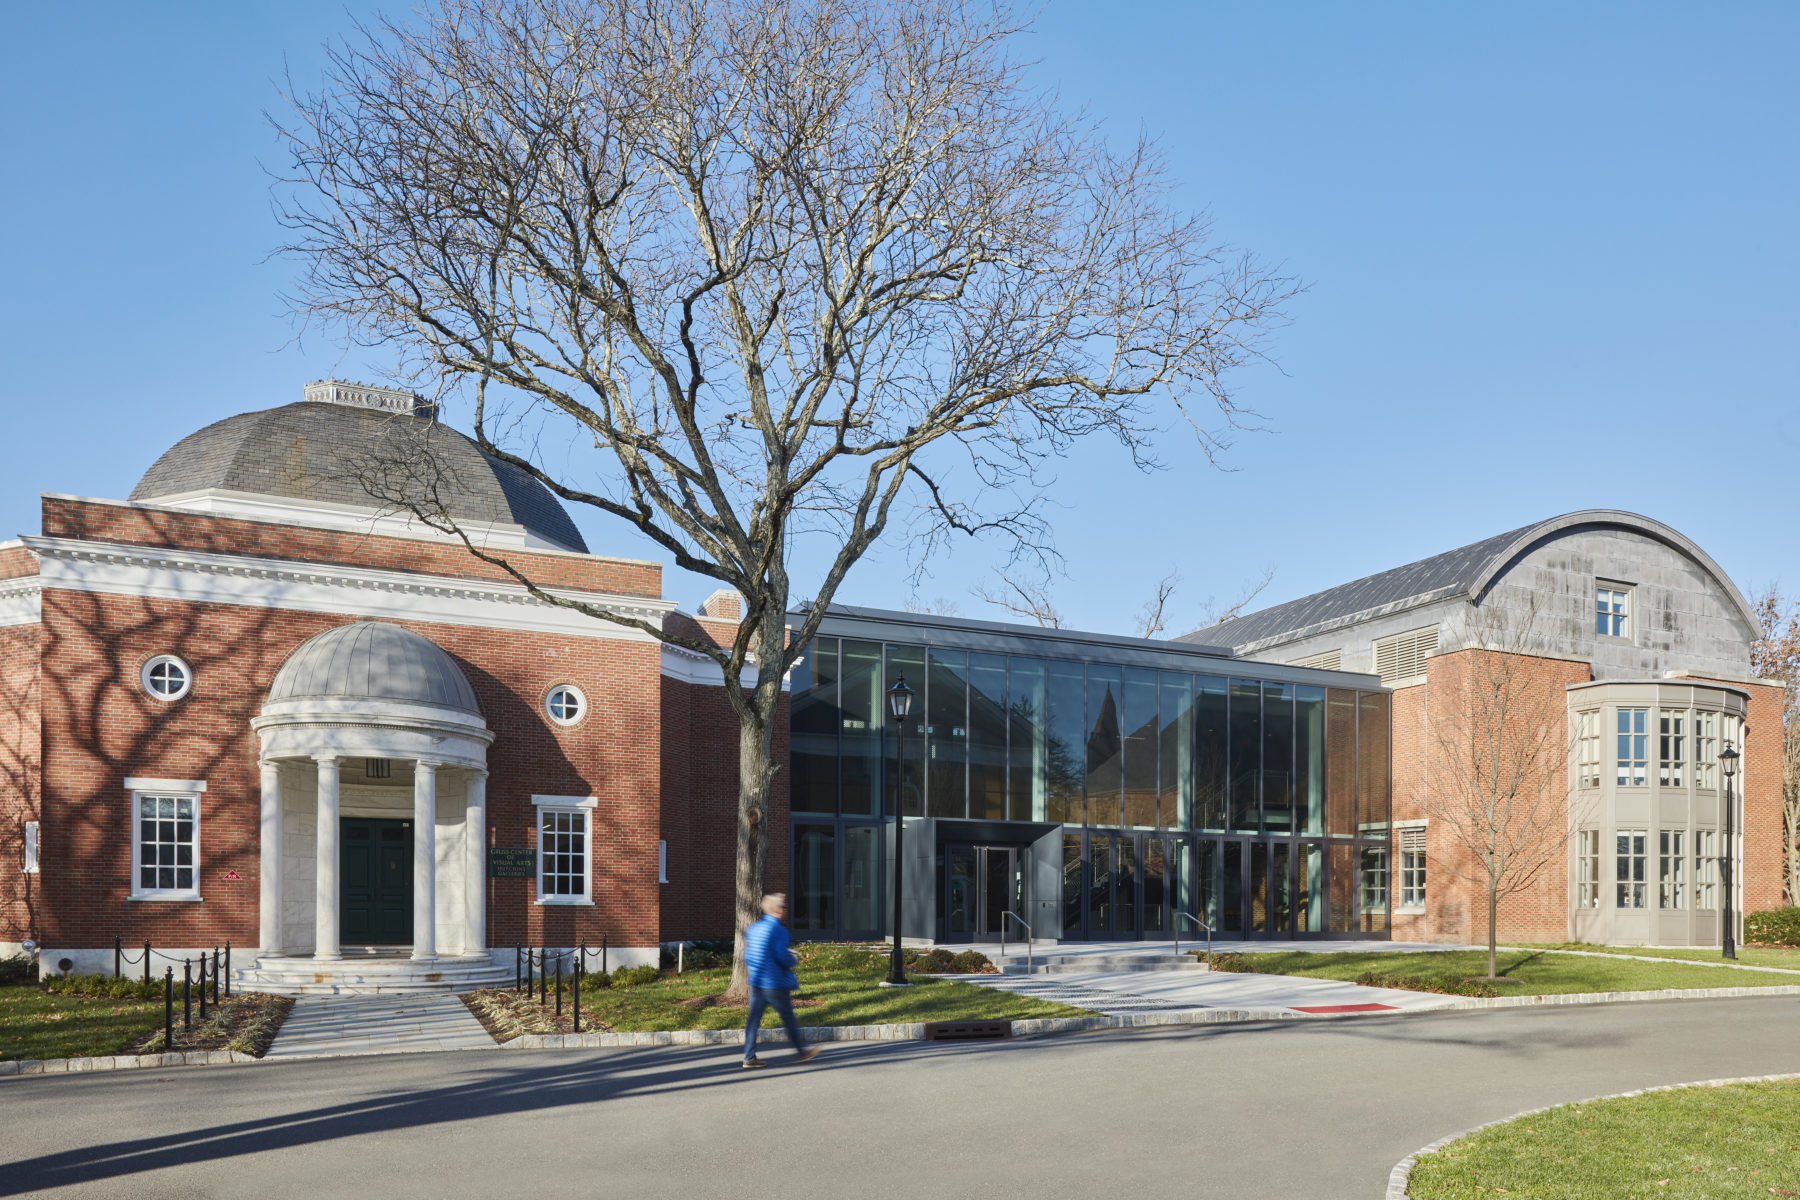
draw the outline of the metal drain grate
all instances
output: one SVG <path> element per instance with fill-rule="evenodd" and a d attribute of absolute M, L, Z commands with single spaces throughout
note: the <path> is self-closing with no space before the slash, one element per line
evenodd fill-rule
<path fill-rule="evenodd" d="M 990 1020 L 986 1021 L 955 1021 L 925 1022 L 924 1035 L 926 1041 L 951 1041 L 1003 1039 L 1011 1037 L 1011 1022 L 1006 1020 Z"/>

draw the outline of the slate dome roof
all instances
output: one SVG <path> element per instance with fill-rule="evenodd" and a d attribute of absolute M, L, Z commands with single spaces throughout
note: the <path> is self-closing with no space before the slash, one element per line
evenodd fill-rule
<path fill-rule="evenodd" d="M 426 437 L 445 469 L 439 495 L 450 515 L 458 520 L 518 525 L 555 545 L 586 553 L 586 543 L 558 499 L 538 481 L 511 464 L 487 456 L 470 437 L 426 417 L 310 400 L 230 417 L 188 435 L 157 459 L 130 494 L 131 501 L 146 501 L 210 489 L 370 507 L 379 503 L 360 486 L 347 466 L 358 450 L 374 450 L 398 440 Z"/>
<path fill-rule="evenodd" d="M 269 702 L 315 699 L 365 701 L 404 701 L 481 714 L 471 686 L 450 655 L 423 636 L 393 624 L 360 621 L 319 633 L 299 646 L 277 672 L 268 697 Z"/>

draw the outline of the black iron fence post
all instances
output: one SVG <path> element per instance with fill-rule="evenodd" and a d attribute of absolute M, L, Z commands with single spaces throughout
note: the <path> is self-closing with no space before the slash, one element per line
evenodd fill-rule
<path fill-rule="evenodd" d="M 192 959 L 184 959 L 183 1021 L 185 1032 L 190 1032 L 192 1027 L 191 1012 Z"/>
<path fill-rule="evenodd" d="M 556 966 L 556 993 L 555 1010 L 556 1016 L 560 1018 L 562 1011 L 563 965 L 563 960 L 559 954 Z"/>
<path fill-rule="evenodd" d="M 172 1050 L 173 997 L 172 966 L 165 968 L 165 1051 Z"/>
<path fill-rule="evenodd" d="M 204 952 L 200 957 L 199 1015 L 203 1024 L 206 1020 L 208 1004 L 207 988 L 208 961 Z"/>
<path fill-rule="evenodd" d="M 515 993 L 522 990 L 523 971 L 522 970 L 522 948 L 515 945 Z"/>
<path fill-rule="evenodd" d="M 213 972 L 212 999 L 215 1006 L 219 1003 L 219 997 L 220 951 L 216 947 L 213 952 Z"/>
<path fill-rule="evenodd" d="M 224 953 L 225 975 L 225 994 L 228 999 L 231 995 L 231 945 L 228 940 L 225 946 Z"/>
<path fill-rule="evenodd" d="M 603 934 L 602 945 L 602 973 L 605 974 L 609 973 L 608 960 L 608 937 Z"/>
<path fill-rule="evenodd" d="M 580 1033 L 580 1005 L 581 983 L 585 969 L 583 958 L 578 958 L 575 964 L 574 974 L 572 984 L 573 1022 L 574 1032 Z"/>
<path fill-rule="evenodd" d="M 114 979 L 121 977 L 122 957 L 122 939 L 116 935 L 115 940 L 114 963 Z"/>
<path fill-rule="evenodd" d="M 539 956 L 539 1002 L 541 1006 L 548 1001 L 548 974 L 547 963 L 544 958 L 546 951 L 540 947 Z"/>
<path fill-rule="evenodd" d="M 144 963 L 144 984 L 149 985 L 151 981 L 151 944 L 147 939 L 144 944 L 143 965 Z M 168 969 L 172 972 L 172 967 Z"/>

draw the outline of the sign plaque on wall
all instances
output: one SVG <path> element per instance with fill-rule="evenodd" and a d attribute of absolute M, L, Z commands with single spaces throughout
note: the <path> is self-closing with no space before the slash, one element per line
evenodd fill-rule
<path fill-rule="evenodd" d="M 536 851 L 529 847 L 506 847 L 490 846 L 487 851 L 487 873 L 489 878 L 534 878 L 536 871 Z"/>

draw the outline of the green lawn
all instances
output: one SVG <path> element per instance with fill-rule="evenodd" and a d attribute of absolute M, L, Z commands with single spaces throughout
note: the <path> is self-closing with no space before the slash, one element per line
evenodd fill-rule
<path fill-rule="evenodd" d="M 48 994 L 33 986 L 0 987 L 0 1059 L 42 1059 L 115 1055 L 162 1024 L 163 1004 L 159 1001 L 120 1000 Z"/>
<path fill-rule="evenodd" d="M 914 973 L 914 986 L 903 989 L 877 986 L 886 974 L 886 958 L 879 953 L 815 944 L 801 948 L 796 1016 L 802 1025 L 856 1025 L 948 1020 L 1078 1017 L 1095 1015 L 1085 1010 L 1025 998 L 963 982 Z M 622 1032 L 743 1027 L 746 1013 L 743 1008 L 683 1007 L 679 1001 L 722 993 L 729 982 L 729 969 L 689 970 L 679 976 L 668 970 L 655 982 L 634 986 L 582 990 L 583 1026 L 592 1017 Z M 764 1026 L 778 1025 L 778 1018 L 770 1014 Z"/>
<path fill-rule="evenodd" d="M 1521 1200 L 1716 1200 L 1727 1197 L 1800 1197 L 1800 1080 L 1678 1090 L 1558 1108 L 1484 1130 L 1418 1160 L 1407 1194 L 1420 1200 L 1488 1200 L 1500 1194 Z"/>
<path fill-rule="evenodd" d="M 1581 943 L 1561 943 L 1557 944 L 1528 944 L 1535 948 L 1570 950 L 1622 955 L 1636 955 L 1710 962 L 1724 962 L 1717 948 L 1686 948 L 1605 946 Z M 1737 951 L 1737 961 L 1744 965 L 1782 968 L 1800 970 L 1800 948 L 1786 947 L 1740 947 Z"/>
<path fill-rule="evenodd" d="M 1534 950 L 1501 952 L 1498 963 L 1501 976 L 1519 981 L 1516 985 L 1500 985 L 1499 995 L 1653 990 L 1672 988 L 1762 987 L 1800 984 L 1800 979 L 1766 973 L 1676 964 L 1554 954 Z M 1240 955 L 1244 965 L 1257 972 L 1354 981 L 1368 971 L 1397 976 L 1462 978 L 1486 975 L 1485 951 L 1442 952 L 1261 953 Z"/>

